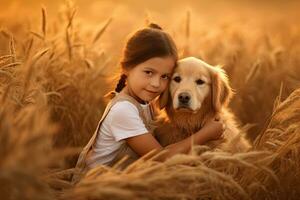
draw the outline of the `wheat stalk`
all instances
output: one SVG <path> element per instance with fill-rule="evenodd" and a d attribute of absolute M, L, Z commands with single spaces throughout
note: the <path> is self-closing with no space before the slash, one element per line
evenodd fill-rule
<path fill-rule="evenodd" d="M 42 10 L 42 29 L 43 39 L 47 38 L 46 37 L 47 29 L 47 16 L 46 9 L 43 5 Z"/>
<path fill-rule="evenodd" d="M 16 62 L 16 57 L 15 42 L 12 34 L 10 37 L 9 49 L 10 47 L 10 55 L 12 55 L 11 60 L 12 63 Z"/>
<path fill-rule="evenodd" d="M 42 40 L 44 39 L 44 37 L 38 33 L 34 32 L 35 31 L 30 31 L 31 34 Z"/>
<path fill-rule="evenodd" d="M 92 42 L 93 44 L 97 42 L 103 34 L 112 21 L 112 17 L 110 17 L 100 29 L 96 34 Z"/>
<path fill-rule="evenodd" d="M 3 63 L 8 59 L 13 57 L 13 55 L 2 55 L 4 56 L 0 56 L 0 62 L 4 62 Z"/>

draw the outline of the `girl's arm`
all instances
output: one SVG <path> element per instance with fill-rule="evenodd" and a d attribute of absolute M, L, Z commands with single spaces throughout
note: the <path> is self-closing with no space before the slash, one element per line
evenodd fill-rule
<path fill-rule="evenodd" d="M 137 154 L 141 156 L 149 152 L 154 149 L 158 149 L 158 152 L 167 149 L 168 151 L 156 160 L 163 161 L 167 158 L 171 157 L 176 154 L 181 153 L 187 153 L 190 151 L 192 144 L 192 139 L 194 144 L 200 145 L 205 143 L 210 140 L 218 139 L 223 133 L 222 127 L 222 123 L 219 121 L 212 120 L 207 122 L 203 128 L 191 136 L 176 143 L 163 147 L 158 142 L 151 133 L 148 133 L 133 137 L 125 139 L 127 143 Z"/>

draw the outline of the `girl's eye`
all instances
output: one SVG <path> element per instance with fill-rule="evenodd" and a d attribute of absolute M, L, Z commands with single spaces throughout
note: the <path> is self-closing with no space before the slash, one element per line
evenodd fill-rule
<path fill-rule="evenodd" d="M 151 71 L 143 71 L 148 75 L 152 75 L 154 73 Z"/>
<path fill-rule="evenodd" d="M 167 75 L 162 75 L 162 79 L 167 80 L 169 79 L 169 76 Z"/>
<path fill-rule="evenodd" d="M 173 78 L 174 81 L 178 83 L 181 81 L 181 77 L 179 76 L 177 76 Z"/>
<path fill-rule="evenodd" d="M 199 79 L 197 80 L 196 81 L 197 85 L 201 85 L 205 83 L 203 80 Z"/>

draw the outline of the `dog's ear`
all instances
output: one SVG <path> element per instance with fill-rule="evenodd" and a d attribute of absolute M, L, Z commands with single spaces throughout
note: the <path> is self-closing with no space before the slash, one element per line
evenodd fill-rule
<path fill-rule="evenodd" d="M 226 106 L 229 102 L 229 101 L 233 94 L 231 87 L 229 85 L 228 79 L 226 74 L 224 70 L 218 67 L 214 67 L 212 71 L 211 69 L 211 80 L 212 80 L 211 84 L 212 104 L 213 108 L 216 113 L 220 112 L 222 106 Z"/>
<path fill-rule="evenodd" d="M 164 108 L 165 108 L 168 103 L 169 99 L 169 86 L 167 86 L 167 87 L 163 93 L 161 94 L 160 95 L 157 101 L 156 102 L 158 108 L 162 110 Z"/>

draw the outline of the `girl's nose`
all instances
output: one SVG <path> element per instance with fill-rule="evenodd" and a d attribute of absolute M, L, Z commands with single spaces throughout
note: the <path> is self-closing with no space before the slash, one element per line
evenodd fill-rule
<path fill-rule="evenodd" d="M 153 77 L 151 80 L 151 86 L 155 87 L 159 87 L 160 85 L 160 77 L 156 78 L 158 77 Z"/>

